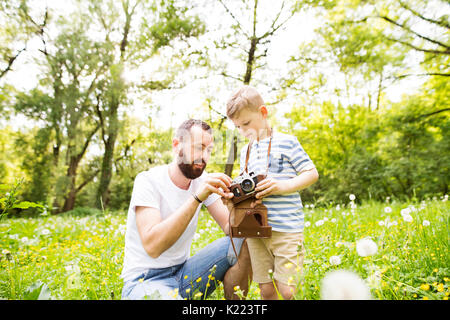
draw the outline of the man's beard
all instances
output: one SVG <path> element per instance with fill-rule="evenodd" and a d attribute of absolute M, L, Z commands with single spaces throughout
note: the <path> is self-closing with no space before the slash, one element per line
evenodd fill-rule
<path fill-rule="evenodd" d="M 195 179 L 201 176 L 206 166 L 206 162 L 202 159 L 201 160 L 196 160 L 195 159 L 193 163 L 187 163 L 189 162 L 185 159 L 182 149 L 179 153 L 179 157 L 177 163 L 178 166 L 180 170 L 186 178 L 191 179 Z M 201 164 L 201 167 L 196 166 Z"/>

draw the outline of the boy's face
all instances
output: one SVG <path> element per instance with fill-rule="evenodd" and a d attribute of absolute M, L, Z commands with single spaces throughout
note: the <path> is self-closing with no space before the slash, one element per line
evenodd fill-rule
<path fill-rule="evenodd" d="M 267 110 L 265 106 L 260 106 L 257 111 L 246 109 L 241 110 L 235 117 L 231 119 L 234 124 L 239 131 L 241 135 L 242 135 L 249 139 L 256 139 L 262 136 L 266 136 L 267 132 L 264 133 L 263 130 L 268 130 L 266 121 L 267 115 Z"/>

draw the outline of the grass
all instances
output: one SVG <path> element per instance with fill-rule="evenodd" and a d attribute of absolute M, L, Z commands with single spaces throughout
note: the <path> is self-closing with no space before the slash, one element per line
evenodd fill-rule
<path fill-rule="evenodd" d="M 320 282 L 328 271 L 339 269 L 353 270 L 368 283 L 374 299 L 391 300 L 448 299 L 449 293 L 448 282 L 450 278 L 448 240 L 450 206 L 447 198 L 435 199 L 420 202 L 387 203 L 367 202 L 357 205 L 352 202 L 338 207 L 316 208 L 309 206 L 305 210 L 305 242 L 306 252 L 302 274 L 298 276 L 296 299 L 320 299 Z M 90 215 L 66 214 L 55 216 L 48 215 L 35 218 L 13 218 L 3 219 L 0 224 L 0 299 L 36 299 L 40 293 L 42 298 L 61 299 L 120 299 L 122 287 L 121 275 L 126 218 L 125 212 L 107 213 L 98 212 Z M 210 242 L 223 236 L 218 226 L 206 212 L 202 210 L 196 235 L 191 249 L 192 255 Z M 360 257 L 356 250 L 356 241 L 369 237 L 377 244 L 377 252 L 372 256 Z M 260 299 L 259 287 L 253 282 L 248 294 L 248 299 Z M 209 299 L 223 299 L 223 289 L 221 284 Z M 338 256 L 340 261 L 337 265 L 330 262 L 332 256 Z M 409 211 L 412 221 L 403 217 L 405 209 Z"/>

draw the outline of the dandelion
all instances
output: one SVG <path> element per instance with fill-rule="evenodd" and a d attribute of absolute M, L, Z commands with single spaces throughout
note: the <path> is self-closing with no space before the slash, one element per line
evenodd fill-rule
<path fill-rule="evenodd" d="M 356 245 L 356 249 L 359 256 L 364 257 L 370 256 L 375 254 L 376 253 L 378 248 L 376 243 L 372 240 L 368 238 L 365 238 L 358 241 L 357 241 Z"/>
<path fill-rule="evenodd" d="M 46 235 L 50 234 L 50 231 L 47 229 L 43 229 L 41 233 L 42 235 Z"/>
<path fill-rule="evenodd" d="M 354 194 L 350 194 L 349 197 L 350 200 L 353 201 L 357 198 L 356 197 Z"/>
<path fill-rule="evenodd" d="M 361 278 L 356 274 L 352 272 L 345 270 L 338 270 L 327 273 L 322 281 L 321 288 L 321 300 L 371 300 L 370 290 Z"/>
<path fill-rule="evenodd" d="M 289 269 L 292 268 L 293 264 L 289 262 L 284 265 L 285 267 L 285 268 Z"/>
<path fill-rule="evenodd" d="M 319 220 L 315 222 L 315 224 L 316 226 L 320 226 L 324 224 L 324 220 Z"/>
<path fill-rule="evenodd" d="M 198 283 L 203 279 L 200 277 L 196 279 L 197 284 Z"/>
<path fill-rule="evenodd" d="M 384 208 L 384 212 L 387 213 L 391 213 L 392 211 L 391 207 L 388 206 Z"/>
<path fill-rule="evenodd" d="M 332 223 L 336 223 L 337 220 L 334 218 L 332 218 L 331 221 Z"/>
<path fill-rule="evenodd" d="M 403 215 L 403 220 L 406 222 L 412 222 L 413 220 L 412 216 L 408 214 L 404 214 L 406 215 Z"/>
<path fill-rule="evenodd" d="M 338 256 L 334 255 L 329 258 L 329 260 L 330 264 L 335 266 L 341 264 L 341 258 Z"/>
<path fill-rule="evenodd" d="M 423 284 L 420 286 L 420 290 L 421 289 L 425 291 L 428 291 L 430 289 L 430 285 L 428 284 Z"/>
<path fill-rule="evenodd" d="M 437 291 L 439 292 L 443 292 L 444 291 L 444 287 L 443 283 L 439 283 L 437 287 Z"/>
<path fill-rule="evenodd" d="M 385 222 L 383 221 L 379 221 L 378 224 L 380 226 L 384 226 L 385 224 Z"/>
<path fill-rule="evenodd" d="M 304 227 L 308 227 L 312 224 L 308 221 L 304 223 Z"/>
<path fill-rule="evenodd" d="M 427 220 L 423 220 L 422 225 L 425 226 L 429 226 L 430 224 L 431 223 Z"/>

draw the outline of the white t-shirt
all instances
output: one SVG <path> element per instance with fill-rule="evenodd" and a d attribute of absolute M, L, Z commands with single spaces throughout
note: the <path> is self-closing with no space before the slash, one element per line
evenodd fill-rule
<path fill-rule="evenodd" d="M 168 172 L 168 165 L 161 165 L 140 173 L 135 178 L 127 219 L 127 226 L 125 238 L 125 244 L 124 263 L 121 277 L 126 281 L 133 279 L 145 272 L 150 268 L 163 268 L 183 263 L 190 255 L 190 251 L 191 243 L 197 227 L 198 216 L 201 206 L 199 205 L 191 221 L 186 229 L 179 239 L 156 259 L 149 256 L 143 246 L 136 225 L 135 210 L 136 206 L 142 206 L 155 208 L 159 210 L 163 220 L 167 218 L 187 201 L 197 189 L 205 178 L 207 174 L 205 172 L 198 178 L 191 181 L 188 191 L 181 189 L 174 184 L 170 178 Z M 221 197 L 213 192 L 203 203 L 207 207 Z"/>

